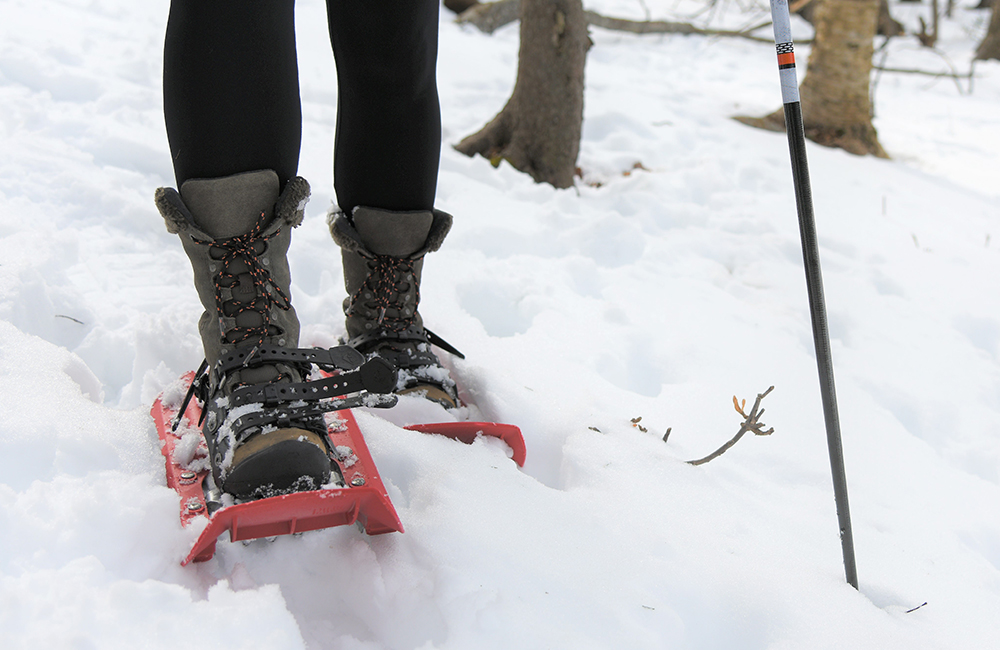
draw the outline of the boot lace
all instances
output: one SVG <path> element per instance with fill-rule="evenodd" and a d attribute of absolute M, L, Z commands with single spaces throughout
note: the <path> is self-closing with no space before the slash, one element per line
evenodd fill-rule
<path fill-rule="evenodd" d="M 350 313 L 355 313 L 355 307 L 364 296 L 366 306 L 373 308 L 377 317 L 376 322 L 380 329 L 396 333 L 403 332 L 413 324 L 420 299 L 420 292 L 415 280 L 414 264 L 417 260 L 375 254 L 371 270 L 364 282 L 350 298 Z M 409 288 L 402 288 L 408 280 L 413 287 L 414 300 L 411 306 L 402 297 L 408 294 Z M 392 301 L 395 293 L 396 300 Z"/>
<path fill-rule="evenodd" d="M 250 341 L 260 346 L 269 334 L 271 326 L 271 310 L 273 306 L 287 311 L 291 305 L 289 297 L 277 284 L 271 281 L 270 271 L 264 268 L 260 257 L 266 246 L 260 251 L 255 247 L 258 242 L 265 243 L 279 233 L 280 229 L 266 236 L 263 233 L 267 220 L 263 211 L 254 226 L 248 233 L 234 237 L 205 243 L 224 252 L 223 256 L 216 260 L 221 269 L 213 278 L 218 316 L 221 324 L 227 316 L 233 319 L 235 325 L 227 331 L 224 326 L 220 328 L 223 332 L 224 342 L 237 345 Z M 241 282 L 240 275 L 250 275 L 255 296 L 249 301 L 235 300 L 236 310 L 230 314 L 225 314 L 223 290 L 237 287 Z M 242 326 L 238 324 L 240 315 L 247 312 L 255 312 L 260 316 L 261 324 L 253 326 Z M 231 272 L 230 267 L 239 260 L 243 261 L 247 268 L 237 273 Z"/>

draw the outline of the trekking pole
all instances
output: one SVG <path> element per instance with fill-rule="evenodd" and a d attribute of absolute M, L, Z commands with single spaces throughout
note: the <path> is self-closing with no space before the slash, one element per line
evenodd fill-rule
<path fill-rule="evenodd" d="M 788 0 L 770 0 L 786 128 L 790 152 L 812 325 L 833 481 L 843 555 L 847 582 L 857 590 L 858 584 L 847 488 L 826 311 L 805 144 L 805 136 L 795 68 Z"/>

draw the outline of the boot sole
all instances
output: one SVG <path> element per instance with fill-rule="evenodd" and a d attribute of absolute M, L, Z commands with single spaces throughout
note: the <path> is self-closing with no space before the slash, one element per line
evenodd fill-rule
<path fill-rule="evenodd" d="M 316 489 L 330 481 L 332 466 L 324 444 L 318 434 L 304 429 L 289 428 L 256 435 L 248 440 L 237 450 L 232 467 L 223 483 L 223 490 L 240 498 L 260 498 L 297 491 Z"/>
<path fill-rule="evenodd" d="M 428 384 L 422 384 L 397 391 L 397 395 L 415 395 L 439 403 L 447 409 L 453 409 L 458 407 L 458 403 L 447 392 L 436 386 Z"/>

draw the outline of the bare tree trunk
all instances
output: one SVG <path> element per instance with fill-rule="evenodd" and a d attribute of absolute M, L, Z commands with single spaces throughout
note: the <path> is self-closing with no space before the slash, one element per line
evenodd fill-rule
<path fill-rule="evenodd" d="M 1000 60 L 1000 11 L 996 2 L 994 5 L 991 20 L 986 34 L 976 51 L 975 59 L 996 59 Z"/>
<path fill-rule="evenodd" d="M 856 154 L 872 154 L 881 157 L 887 157 L 879 142 L 871 120 L 872 109 L 869 93 L 871 70 L 879 0 L 823 0 L 816 9 L 816 35 L 808 61 L 807 73 L 800 88 L 804 124 L 807 136 L 820 144 L 839 147 Z"/>
<path fill-rule="evenodd" d="M 872 154 L 879 157 L 888 157 L 879 143 L 871 119 L 872 109 L 869 94 L 869 85 L 879 0 L 821 0 L 815 10 L 815 37 L 808 61 L 807 73 L 800 87 L 801 103 L 806 137 L 820 144 L 841 148 L 858 155 Z M 784 130 L 783 108 L 762 118 L 741 116 L 734 119 L 751 126 L 780 131 Z"/>
<path fill-rule="evenodd" d="M 505 159 L 517 169 L 529 174 L 538 182 L 546 182 L 560 189 L 573 185 L 582 127 L 585 56 L 590 43 L 581 0 L 523 0 L 521 8 L 520 47 L 517 77 L 514 90 L 504 109 L 479 132 L 464 139 L 454 148 L 467 155 L 481 154 L 496 164 Z"/>

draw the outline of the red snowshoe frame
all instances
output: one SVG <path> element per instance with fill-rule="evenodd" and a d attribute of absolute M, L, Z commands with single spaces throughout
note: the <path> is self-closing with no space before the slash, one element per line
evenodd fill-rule
<path fill-rule="evenodd" d="M 209 474 L 209 470 L 193 471 L 176 463 L 174 452 L 181 434 L 172 431 L 179 405 L 164 405 L 162 394 L 153 404 L 151 414 L 155 422 L 166 464 L 167 485 L 177 491 L 180 497 L 180 516 L 183 527 L 202 520 L 208 522 L 182 564 L 205 561 L 213 558 L 217 538 L 228 530 L 231 542 L 302 532 L 343 525 L 359 523 L 369 535 L 403 531 L 403 526 L 391 502 L 356 421 L 349 409 L 335 412 L 339 421 L 328 428 L 328 436 L 347 487 L 298 492 L 230 505 L 209 513 L 206 503 L 204 483 Z M 501 438 L 513 451 L 513 460 L 522 467 L 527 453 L 520 429 L 513 425 L 484 422 L 447 422 L 413 425 L 405 428 L 418 432 L 439 434 L 470 444 L 480 435 Z M 193 426 L 201 417 L 201 407 L 192 399 L 184 415 Z M 192 371 L 181 378 L 189 386 L 195 375 Z M 207 453 L 203 442 L 198 454 Z"/>

